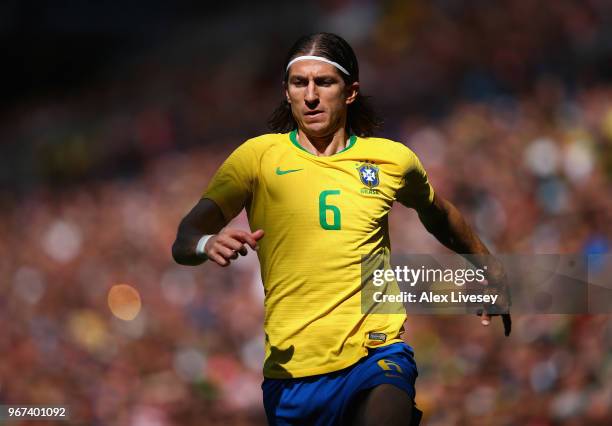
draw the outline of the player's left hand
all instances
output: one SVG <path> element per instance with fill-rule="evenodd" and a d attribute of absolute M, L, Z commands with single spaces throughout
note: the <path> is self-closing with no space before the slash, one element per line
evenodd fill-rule
<path fill-rule="evenodd" d="M 504 328 L 504 335 L 509 336 L 511 332 L 511 328 L 512 324 L 511 316 L 509 312 L 502 314 L 490 314 L 482 309 L 476 313 L 483 318 L 481 318 L 481 323 L 483 326 L 487 326 L 490 324 L 492 316 L 501 316 Z"/>
<path fill-rule="evenodd" d="M 477 315 L 481 317 L 481 324 L 484 326 L 488 326 L 491 322 L 492 317 L 501 315 L 504 328 L 504 335 L 509 336 L 511 332 L 511 324 L 512 326 L 511 316 L 509 310 L 511 303 L 510 294 L 505 273 L 502 269 L 497 275 L 489 275 L 488 279 L 485 279 L 483 283 L 486 286 L 485 293 L 498 295 L 498 299 L 495 304 L 487 308 L 487 306 L 477 311 Z"/>

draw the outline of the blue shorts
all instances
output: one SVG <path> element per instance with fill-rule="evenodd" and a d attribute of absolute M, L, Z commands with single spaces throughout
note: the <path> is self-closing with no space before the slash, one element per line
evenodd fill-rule
<path fill-rule="evenodd" d="M 327 374 L 291 379 L 265 379 L 262 385 L 265 411 L 270 425 L 340 425 L 349 413 L 347 409 L 359 393 L 382 384 L 392 384 L 408 393 L 414 402 L 415 394 L 415 381 L 418 374 L 412 348 L 406 344 L 401 342 L 378 348 L 368 349 L 368 355 L 350 367 Z"/>

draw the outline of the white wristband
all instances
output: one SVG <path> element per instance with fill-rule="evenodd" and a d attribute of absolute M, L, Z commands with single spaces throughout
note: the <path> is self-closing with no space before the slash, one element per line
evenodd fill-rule
<path fill-rule="evenodd" d="M 210 238 L 214 236 L 215 235 L 203 235 L 199 240 L 196 247 L 195 251 L 198 256 L 207 259 L 207 257 L 205 251 L 205 246 L 207 242 Z"/>

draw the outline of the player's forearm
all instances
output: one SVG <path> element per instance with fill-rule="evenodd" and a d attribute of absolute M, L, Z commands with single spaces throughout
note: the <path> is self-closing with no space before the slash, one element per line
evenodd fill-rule
<path fill-rule="evenodd" d="M 435 233 L 434 235 L 446 243 L 447 247 L 458 253 L 465 254 L 489 254 L 489 251 L 476 234 L 456 207 L 446 200 L 442 200 L 444 214 L 440 215 L 440 219 L 437 225 L 434 229 Z"/>
<path fill-rule="evenodd" d="M 183 221 L 179 226 L 176 239 L 172 247 L 172 256 L 177 263 L 184 265 L 198 265 L 204 262 L 205 258 L 195 252 L 199 240 L 205 233 L 193 228 L 193 227 Z"/>
<path fill-rule="evenodd" d="M 436 196 L 432 205 L 425 211 L 420 211 L 419 216 L 426 229 L 431 233 L 444 245 L 448 248 L 460 254 L 490 254 L 487 248 L 478 237 L 463 216 L 453 204 L 446 200 Z"/>
<path fill-rule="evenodd" d="M 498 280 L 502 278 L 504 274 L 504 269 L 502 264 L 496 257 L 491 255 L 487 247 L 480 239 L 456 207 L 448 201 L 443 199 L 437 198 L 431 208 L 427 213 L 423 212 L 419 212 L 419 217 L 429 232 L 433 234 L 443 245 L 459 254 L 463 255 L 468 260 L 477 267 L 487 269 L 489 278 L 493 278 Z"/>
<path fill-rule="evenodd" d="M 199 202 L 183 219 L 179 225 L 175 241 L 172 247 L 172 256 L 177 263 L 185 265 L 199 265 L 204 261 L 204 257 L 196 253 L 196 248 L 199 241 L 202 236 L 216 234 L 225 226 L 226 222 L 220 210 L 212 201 L 204 199 Z"/>

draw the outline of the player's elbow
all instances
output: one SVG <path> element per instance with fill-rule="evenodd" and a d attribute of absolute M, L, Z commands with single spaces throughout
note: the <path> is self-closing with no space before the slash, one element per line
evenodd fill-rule
<path fill-rule="evenodd" d="M 435 235 L 439 233 L 447 227 L 449 213 L 446 200 L 441 198 L 436 195 L 432 203 L 425 207 L 417 210 L 418 217 L 426 229 L 431 233 Z"/>
<path fill-rule="evenodd" d="M 451 227 L 451 209 L 452 205 L 444 199 L 436 196 L 433 203 L 425 209 L 418 211 L 418 215 L 421 222 L 427 231 L 439 240 L 442 244 L 447 245 L 451 239 L 452 230 Z"/>
<path fill-rule="evenodd" d="M 181 265 L 188 265 L 189 263 L 184 246 L 181 242 L 178 236 L 173 244 L 171 250 L 172 257 L 175 262 Z"/>
<path fill-rule="evenodd" d="M 182 264 L 182 258 L 178 244 L 178 240 L 173 243 L 171 250 L 171 254 L 174 261 L 179 264 Z"/>
<path fill-rule="evenodd" d="M 439 218 L 429 216 L 419 215 L 420 220 L 424 227 L 429 233 L 433 235 L 439 240 L 443 240 L 448 233 L 448 227 L 444 221 Z"/>
<path fill-rule="evenodd" d="M 185 217 L 180 223 L 178 227 L 176 237 L 171 249 L 172 257 L 176 263 L 183 265 L 187 264 L 188 259 L 188 244 L 187 244 L 189 232 L 189 225 Z"/>

